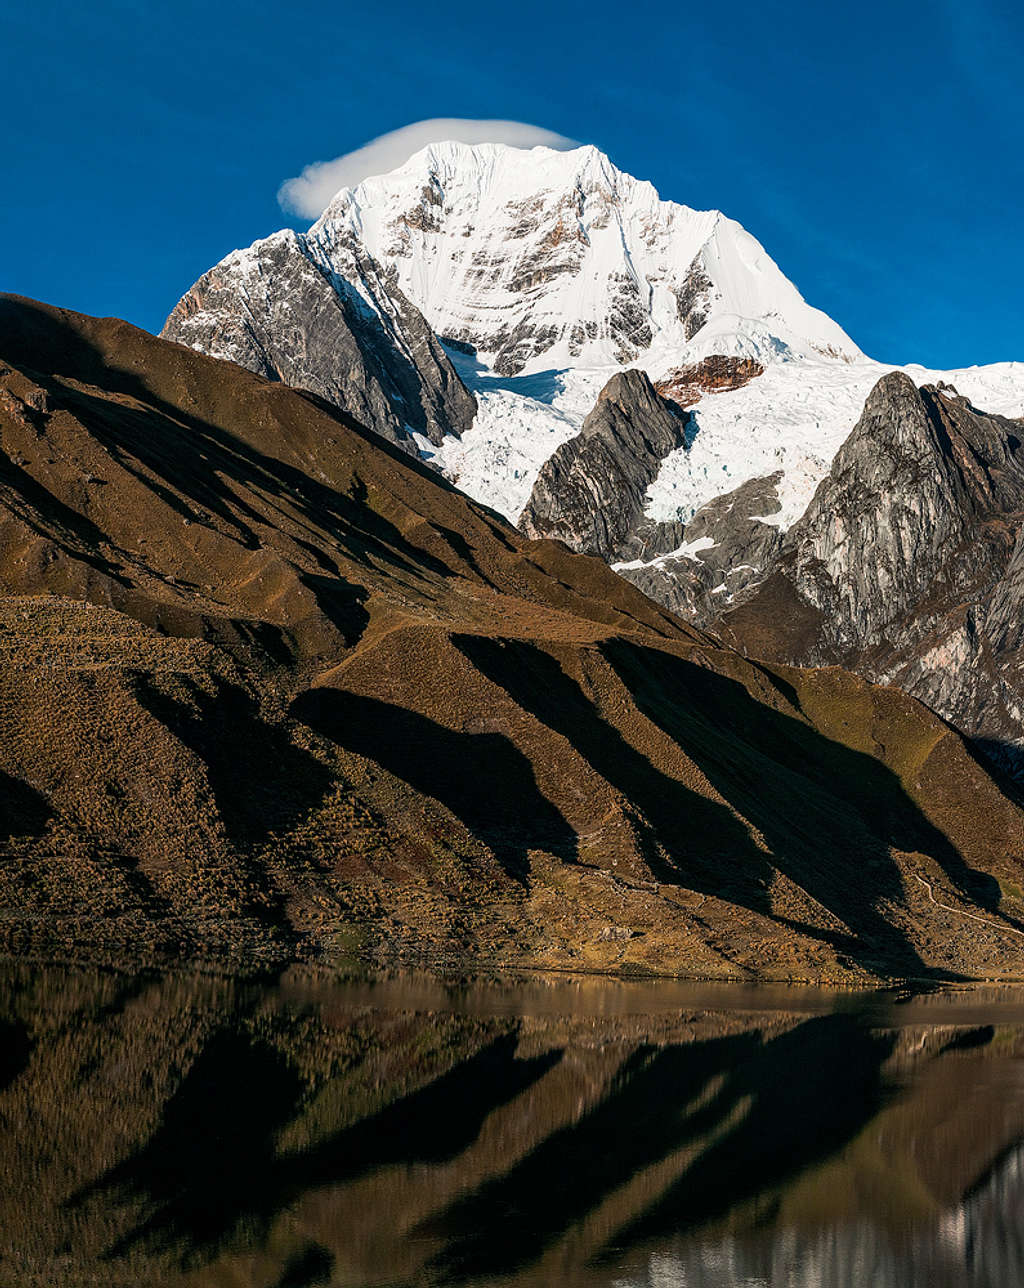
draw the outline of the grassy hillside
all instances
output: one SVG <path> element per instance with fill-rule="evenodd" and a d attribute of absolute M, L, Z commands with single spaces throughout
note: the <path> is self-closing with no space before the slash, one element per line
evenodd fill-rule
<path fill-rule="evenodd" d="M 524 536 L 319 400 L 132 328 L 7 297 L 0 302 L 0 846 L 0 944 L 11 950 L 84 955 L 363 956 L 370 960 L 479 960 L 541 966 L 846 980 L 872 975 L 1021 975 L 1024 816 L 1016 799 L 977 764 L 959 736 L 914 700 L 835 670 L 801 671 L 752 663 L 667 614 L 599 562 Z"/>

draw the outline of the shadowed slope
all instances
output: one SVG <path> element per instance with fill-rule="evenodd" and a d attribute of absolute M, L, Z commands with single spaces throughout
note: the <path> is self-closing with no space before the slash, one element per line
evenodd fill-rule
<path fill-rule="evenodd" d="M 8 799 L 0 893 L 11 912 L 2 933 L 9 947 L 73 945 L 81 952 L 361 953 L 380 958 L 465 959 L 738 976 L 1007 973 L 1018 970 L 1024 818 L 949 729 L 916 702 L 834 671 L 765 670 L 663 612 L 599 561 L 523 535 L 324 402 L 127 326 L 4 297 L 0 302 L 0 779 Z"/>

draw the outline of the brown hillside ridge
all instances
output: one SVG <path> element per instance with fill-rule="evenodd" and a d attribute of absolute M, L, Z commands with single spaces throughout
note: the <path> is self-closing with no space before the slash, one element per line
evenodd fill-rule
<path fill-rule="evenodd" d="M 1024 811 L 972 756 L 960 736 L 915 700 L 835 669 L 805 671 L 748 660 L 660 609 L 602 563 L 549 541 L 532 541 L 321 400 L 128 326 L 8 297 L 0 301 L 0 770 L 3 786 L 0 944 L 9 951 L 87 955 L 363 958 L 846 981 L 872 976 L 1020 976 L 1024 971 Z"/>

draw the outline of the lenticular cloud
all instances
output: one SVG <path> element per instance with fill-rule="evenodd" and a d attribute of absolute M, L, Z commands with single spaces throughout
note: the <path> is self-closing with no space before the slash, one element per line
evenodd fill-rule
<path fill-rule="evenodd" d="M 354 186 L 365 178 L 386 173 L 401 165 L 416 152 L 432 143 L 451 141 L 473 144 L 486 142 L 503 143 L 524 148 L 542 145 L 558 149 L 574 147 L 574 141 L 552 131 L 516 121 L 437 118 L 417 122 L 373 139 L 362 147 L 330 161 L 313 163 L 305 167 L 299 176 L 285 180 L 278 192 L 278 200 L 283 209 L 313 219 L 317 218 L 340 188 Z"/>

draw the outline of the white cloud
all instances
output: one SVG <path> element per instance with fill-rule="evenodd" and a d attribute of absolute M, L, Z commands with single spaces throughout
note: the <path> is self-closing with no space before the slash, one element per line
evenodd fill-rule
<path fill-rule="evenodd" d="M 330 161 L 313 163 L 305 167 L 299 176 L 286 180 L 278 191 L 278 201 L 284 209 L 309 218 L 317 218 L 341 188 L 355 186 L 364 178 L 387 173 L 401 165 L 416 152 L 432 143 L 454 141 L 471 144 L 487 142 L 502 143 L 525 148 L 541 145 L 559 149 L 575 146 L 575 141 L 548 130 L 516 121 L 437 118 L 414 123 L 376 138 L 356 150 Z"/>

